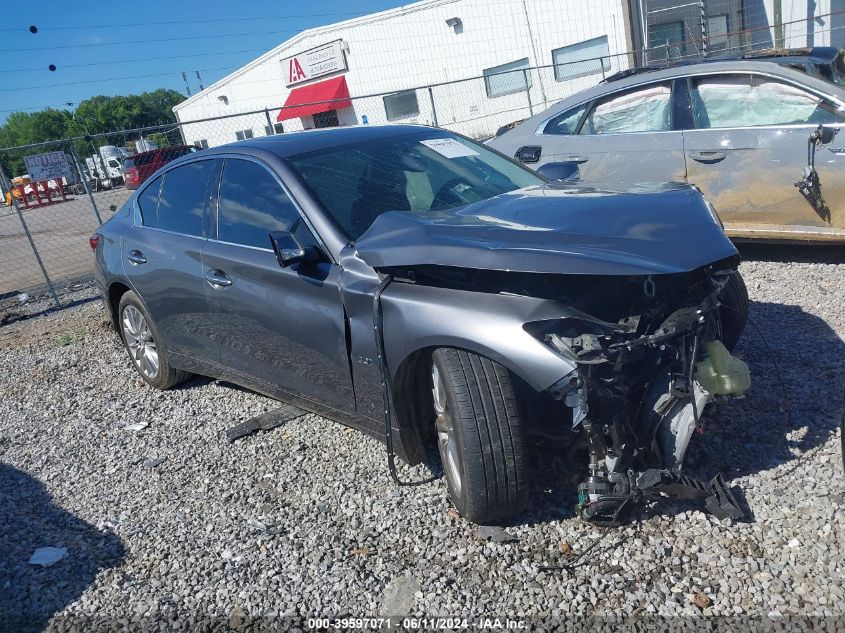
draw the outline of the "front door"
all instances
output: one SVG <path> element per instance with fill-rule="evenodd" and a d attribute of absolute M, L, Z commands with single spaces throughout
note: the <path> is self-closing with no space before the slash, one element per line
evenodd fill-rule
<path fill-rule="evenodd" d="M 136 228 L 126 234 L 122 247 L 123 268 L 131 286 L 144 303 L 167 349 L 172 353 L 190 357 L 209 358 L 216 354 L 214 345 L 203 326 L 207 312 L 201 257 L 201 252 L 205 241 L 205 212 L 208 204 L 209 184 L 213 182 L 218 162 L 214 160 L 198 160 L 174 168 L 157 177 L 141 189 L 137 199 Z"/>
<path fill-rule="evenodd" d="M 265 165 L 249 159 L 227 158 L 223 170 L 217 206 L 217 239 L 208 240 L 202 255 L 205 292 L 211 309 L 221 364 L 230 371 L 245 378 L 245 384 L 259 384 L 326 404 L 344 412 L 354 412 L 354 402 L 346 344 L 344 313 L 338 286 L 338 267 L 326 258 L 318 262 L 301 263 L 281 268 L 271 247 L 269 232 L 290 230 L 305 245 L 314 246 L 316 241 L 283 187 Z"/>
<path fill-rule="evenodd" d="M 822 236 L 845 232 L 845 151 L 838 149 L 845 145 L 845 140 L 840 134 L 830 145 L 817 149 L 816 162 L 827 210 L 816 210 L 801 195 L 795 186 L 807 161 L 808 137 L 821 125 L 845 128 L 845 113 L 831 102 L 802 88 L 777 79 L 747 74 L 722 74 L 692 78 L 690 97 L 695 128 L 683 132 L 689 182 L 698 186 L 711 201 L 731 234 L 738 236 L 778 237 L 780 233 L 801 229 Z"/>
<path fill-rule="evenodd" d="M 682 132 L 673 130 L 672 83 L 660 83 L 612 94 L 596 101 L 586 115 L 575 133 L 561 135 L 551 162 L 578 162 L 581 181 L 621 184 L 644 182 L 683 181 L 685 176 Z"/>

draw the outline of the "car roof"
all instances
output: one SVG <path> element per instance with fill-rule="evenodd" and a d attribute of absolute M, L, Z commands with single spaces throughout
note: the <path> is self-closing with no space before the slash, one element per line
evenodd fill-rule
<path fill-rule="evenodd" d="M 359 125 L 286 132 L 282 134 L 250 139 L 203 150 L 202 153 L 223 153 L 234 149 L 239 150 L 250 148 L 264 150 L 283 158 L 307 152 L 373 140 L 392 138 L 411 134 L 430 133 L 437 136 L 452 134 L 446 130 L 420 125 Z"/>
<path fill-rule="evenodd" d="M 713 60 L 693 64 L 672 66 L 647 72 L 638 73 L 610 82 L 602 82 L 588 89 L 574 93 L 530 118 L 498 138 L 504 138 L 530 130 L 532 135 L 539 126 L 560 113 L 610 94 L 646 85 L 693 75 L 708 74 L 756 72 L 798 83 L 821 93 L 845 100 L 845 88 L 794 69 L 771 61 L 749 60 Z M 491 143 L 492 147 L 497 148 L 496 143 Z"/>
<path fill-rule="evenodd" d="M 640 75 L 670 68 L 687 68 L 695 65 L 729 61 L 768 62 L 805 72 L 809 72 L 811 68 L 815 69 L 816 73 L 824 75 L 823 68 L 827 67 L 829 72 L 834 65 L 837 71 L 845 56 L 845 50 L 832 47 L 815 47 L 811 48 L 787 49 L 768 49 L 747 52 L 741 55 L 731 54 L 717 54 L 703 58 L 672 60 L 661 63 L 631 68 L 620 71 L 606 78 L 603 83 L 611 83 L 635 75 Z"/>

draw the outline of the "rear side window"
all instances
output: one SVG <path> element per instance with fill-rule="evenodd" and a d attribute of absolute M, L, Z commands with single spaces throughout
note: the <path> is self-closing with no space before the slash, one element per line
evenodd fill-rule
<path fill-rule="evenodd" d="M 845 112 L 836 110 L 835 106 L 822 98 L 799 88 L 770 78 L 748 75 L 725 75 L 695 79 L 690 95 L 696 128 L 724 128 L 798 124 L 825 124 L 845 121 Z"/>
<path fill-rule="evenodd" d="M 667 131 L 671 129 L 671 87 L 667 85 L 654 85 L 621 94 L 616 94 L 598 102 L 588 116 L 580 131 L 581 134 L 618 134 L 625 133 Z"/>
<path fill-rule="evenodd" d="M 305 228 L 296 224 L 300 219 L 298 211 L 285 191 L 267 169 L 254 162 L 227 158 L 223 172 L 219 195 L 218 212 L 218 240 L 254 247 L 271 248 L 269 233 L 273 231 L 291 231 L 302 237 L 301 231 Z M 306 243 L 314 242 L 306 238 Z"/>
<path fill-rule="evenodd" d="M 137 203 L 141 210 L 142 222 L 144 226 L 153 227 L 157 227 L 157 212 L 162 178 L 159 176 L 150 182 L 150 184 L 142 190 L 137 199 Z"/>
<path fill-rule="evenodd" d="M 202 236 L 207 185 L 213 170 L 214 160 L 203 160 L 182 165 L 165 173 L 158 208 L 158 228 L 191 236 Z"/>
<path fill-rule="evenodd" d="M 123 164 L 122 166 L 124 171 L 125 171 L 134 167 L 135 167 L 134 159 L 130 158 L 126 158 L 128 159 L 124 159 Z"/>

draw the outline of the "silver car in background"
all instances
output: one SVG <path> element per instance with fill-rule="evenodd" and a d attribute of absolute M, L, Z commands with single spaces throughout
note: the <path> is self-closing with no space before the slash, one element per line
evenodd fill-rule
<path fill-rule="evenodd" d="M 845 125 L 845 97 L 843 51 L 824 49 L 831 56 L 827 72 L 811 72 L 801 63 L 785 63 L 784 58 L 711 61 L 659 69 L 636 69 L 623 72 L 591 89 L 572 96 L 487 142 L 491 146 L 535 169 L 544 168 L 546 176 L 574 171 L 583 182 L 614 182 L 679 181 L 696 185 L 715 207 L 730 237 L 779 241 L 845 243 L 845 135 L 836 135 Z"/>

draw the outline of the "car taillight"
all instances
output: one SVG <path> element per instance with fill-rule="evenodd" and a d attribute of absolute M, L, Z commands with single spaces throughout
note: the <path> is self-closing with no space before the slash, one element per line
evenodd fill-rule
<path fill-rule="evenodd" d="M 97 250 L 96 249 L 99 243 L 101 238 L 98 234 L 93 234 L 89 239 L 89 245 L 92 251 L 92 252 Z"/>
<path fill-rule="evenodd" d="M 131 167 L 126 170 L 124 174 L 124 178 L 132 182 L 137 182 L 139 178 L 139 173 L 136 167 Z"/>

